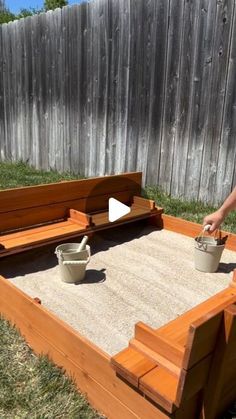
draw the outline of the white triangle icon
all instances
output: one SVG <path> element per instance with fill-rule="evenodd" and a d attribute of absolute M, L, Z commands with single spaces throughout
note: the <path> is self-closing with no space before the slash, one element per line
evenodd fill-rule
<path fill-rule="evenodd" d="M 129 213 L 130 213 L 131 209 L 126 205 L 122 203 L 114 198 L 109 198 L 109 209 L 108 218 L 110 222 L 113 222 L 124 216 Z"/>

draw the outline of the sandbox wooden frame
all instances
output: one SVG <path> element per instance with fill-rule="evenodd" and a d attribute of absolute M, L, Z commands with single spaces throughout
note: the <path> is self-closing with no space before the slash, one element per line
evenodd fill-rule
<path fill-rule="evenodd" d="M 38 300 L 30 297 L 4 278 L 0 276 L 0 313 L 18 328 L 32 349 L 38 354 L 42 353 L 48 355 L 57 365 L 62 367 L 69 375 L 73 377 L 78 387 L 87 397 L 90 403 L 97 409 L 109 417 L 114 419 L 139 418 L 151 419 L 172 417 L 190 419 L 188 411 L 184 411 L 170 415 L 130 385 L 118 377 L 111 365 L 111 357 L 40 304 Z M 161 222 L 164 229 L 171 230 L 192 237 L 197 236 L 201 228 L 200 225 L 170 216 L 162 215 Z M 236 295 L 236 289 L 234 279 L 231 286 L 208 300 L 221 299 L 228 295 Z M 227 248 L 236 251 L 236 235 L 230 234 L 227 244 Z"/>

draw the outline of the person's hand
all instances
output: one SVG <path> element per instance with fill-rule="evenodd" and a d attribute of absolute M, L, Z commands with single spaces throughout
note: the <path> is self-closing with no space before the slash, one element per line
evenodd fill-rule
<path fill-rule="evenodd" d="M 224 214 L 219 210 L 205 217 L 203 221 L 203 226 L 205 226 L 208 224 L 212 225 L 211 226 L 208 230 L 209 233 L 212 233 L 219 228 L 224 219 Z"/>

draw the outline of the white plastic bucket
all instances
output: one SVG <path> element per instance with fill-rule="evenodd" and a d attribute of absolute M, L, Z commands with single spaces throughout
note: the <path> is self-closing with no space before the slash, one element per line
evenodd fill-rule
<path fill-rule="evenodd" d="M 57 246 L 55 253 L 57 255 L 59 264 L 60 274 L 62 281 L 69 283 L 75 283 L 80 282 L 84 279 L 87 265 L 90 260 L 91 253 L 90 252 L 90 246 L 86 244 L 86 249 L 82 250 L 83 251 L 78 251 L 80 244 L 78 243 L 66 243 L 61 245 Z"/>
<path fill-rule="evenodd" d="M 224 244 L 219 244 L 215 238 L 211 237 L 197 236 L 194 241 L 195 245 L 194 254 L 195 269 L 204 272 L 208 273 L 216 272 L 218 268 L 220 262 L 221 256 L 225 246 Z"/>

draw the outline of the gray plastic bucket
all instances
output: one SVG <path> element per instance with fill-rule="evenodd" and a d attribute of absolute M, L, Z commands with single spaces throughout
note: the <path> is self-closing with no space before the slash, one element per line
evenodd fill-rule
<path fill-rule="evenodd" d="M 67 243 L 60 245 L 56 248 L 55 253 L 57 255 L 59 266 L 60 272 L 60 276 L 63 281 L 69 283 L 75 283 L 80 282 L 84 279 L 87 265 L 90 259 L 90 246 L 86 244 L 86 249 L 82 250 L 83 251 L 78 251 L 80 244 L 78 243 Z"/>
<path fill-rule="evenodd" d="M 194 242 L 195 244 L 194 255 L 195 269 L 204 272 L 216 272 L 218 268 L 220 262 L 221 256 L 225 246 L 224 244 L 217 244 L 217 240 L 211 237 L 198 236 L 200 237 L 196 237 Z"/>

